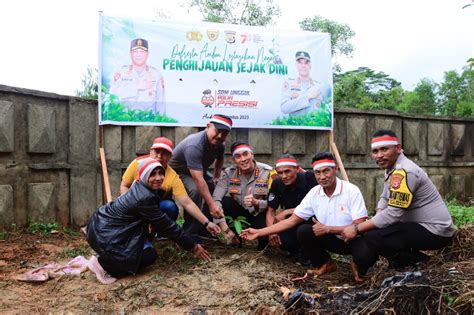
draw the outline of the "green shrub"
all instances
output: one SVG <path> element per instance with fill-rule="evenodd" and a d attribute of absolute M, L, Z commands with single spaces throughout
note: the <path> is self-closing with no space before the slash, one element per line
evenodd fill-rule
<path fill-rule="evenodd" d="M 459 227 L 465 225 L 474 223 L 474 206 L 470 206 L 464 205 L 455 200 L 448 200 L 447 199 L 446 204 L 448 208 L 455 225 Z"/>
<path fill-rule="evenodd" d="M 29 233 L 34 234 L 46 235 L 50 233 L 54 230 L 58 230 L 59 226 L 58 222 L 45 223 L 33 221 L 28 225 L 27 230 Z"/>
<path fill-rule="evenodd" d="M 304 115 L 298 116 L 286 116 L 281 118 L 277 117 L 272 123 L 272 125 L 297 126 L 304 126 L 331 127 L 332 118 L 331 111 L 328 105 L 324 103 L 321 103 L 321 107 L 319 111 L 309 113 Z"/>

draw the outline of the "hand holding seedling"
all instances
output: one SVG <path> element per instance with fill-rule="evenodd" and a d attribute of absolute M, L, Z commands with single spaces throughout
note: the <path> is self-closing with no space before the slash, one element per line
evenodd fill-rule
<path fill-rule="evenodd" d="M 221 228 L 216 224 L 212 222 L 209 222 L 206 228 L 206 229 L 211 235 L 215 236 L 221 232 Z"/>

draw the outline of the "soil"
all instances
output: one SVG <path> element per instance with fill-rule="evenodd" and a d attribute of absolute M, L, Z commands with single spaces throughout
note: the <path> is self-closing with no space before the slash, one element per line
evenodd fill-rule
<path fill-rule="evenodd" d="M 6 240 L 0 242 L 0 314 L 59 313 L 139 313 L 172 314 L 280 314 L 285 312 L 284 301 L 280 288 L 299 289 L 314 298 L 314 305 L 304 304 L 302 299 L 290 311 L 297 313 L 372 313 L 398 314 L 447 313 L 472 313 L 474 301 L 474 277 L 473 238 L 474 226 L 461 231 L 453 246 L 441 252 L 430 252 L 431 259 L 420 267 L 411 267 L 399 270 L 388 269 L 388 265 L 383 258 L 372 268 L 363 284 L 358 284 L 353 280 L 349 261 L 344 257 L 336 257 L 338 268 L 336 272 L 301 282 L 291 282 L 291 278 L 304 275 L 306 269 L 296 264 L 281 252 L 273 249 L 257 251 L 254 243 L 244 244 L 243 248 L 228 248 L 216 242 L 206 242 L 205 247 L 211 252 L 213 259 L 210 263 L 201 262 L 169 241 L 155 242 L 159 255 L 158 261 L 138 275 L 124 278 L 111 285 L 101 285 L 92 273 L 86 272 L 78 276 L 63 276 L 41 283 L 27 283 L 14 280 L 16 276 L 29 270 L 52 262 L 65 263 L 78 254 L 88 257 L 93 254 L 81 236 L 72 236 L 62 233 L 43 236 L 29 234 L 25 232 L 10 232 Z M 423 276 L 419 279 L 402 285 L 381 288 L 380 283 L 386 278 L 407 271 L 420 270 Z"/>

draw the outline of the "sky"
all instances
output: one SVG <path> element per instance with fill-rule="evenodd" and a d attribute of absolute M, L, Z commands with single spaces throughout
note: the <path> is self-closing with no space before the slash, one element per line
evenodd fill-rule
<path fill-rule="evenodd" d="M 290 0 L 273 0 L 281 6 L 282 13 L 276 22 L 275 30 L 299 30 L 298 22 L 308 17 L 319 15 L 331 20 L 348 24 L 356 34 L 350 42 L 356 47 L 352 58 L 337 58 L 344 72 L 362 67 L 384 72 L 400 82 L 405 89 L 412 90 L 421 79 L 427 77 L 441 83 L 445 71 L 452 70 L 460 71 L 469 57 L 474 57 L 474 0 L 400 0 L 396 1 L 376 0 Z M 134 0 L 17 0 L 0 2 L 0 84 L 68 95 L 74 95 L 75 90 L 81 87 L 81 77 L 89 66 L 98 67 L 98 44 L 99 10 L 110 16 L 154 18 L 164 15 L 174 20 L 200 21 L 200 15 L 183 4 L 183 0 Z M 465 5 L 473 3 L 469 8 L 461 9 Z"/>

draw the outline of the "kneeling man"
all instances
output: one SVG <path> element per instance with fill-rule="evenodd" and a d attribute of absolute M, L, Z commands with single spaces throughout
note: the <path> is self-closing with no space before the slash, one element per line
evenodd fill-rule
<path fill-rule="evenodd" d="M 315 155 L 312 160 L 313 170 L 319 185 L 310 190 L 306 196 L 296 208 L 290 217 L 274 225 L 261 229 L 247 229 L 241 234 L 245 239 L 250 240 L 290 229 L 311 218 L 313 219 L 314 225 L 303 224 L 297 228 L 297 238 L 301 245 L 303 254 L 310 259 L 314 269 L 308 270 L 309 274 L 320 275 L 337 270 L 336 264 L 331 258 L 329 252 L 332 252 L 345 255 L 352 254 L 352 243 L 346 243 L 341 239 L 340 234 L 345 228 L 354 224 L 363 222 L 367 217 L 367 210 L 361 193 L 358 187 L 350 183 L 337 178 L 337 168 L 334 156 L 328 152 L 323 152 Z"/>

